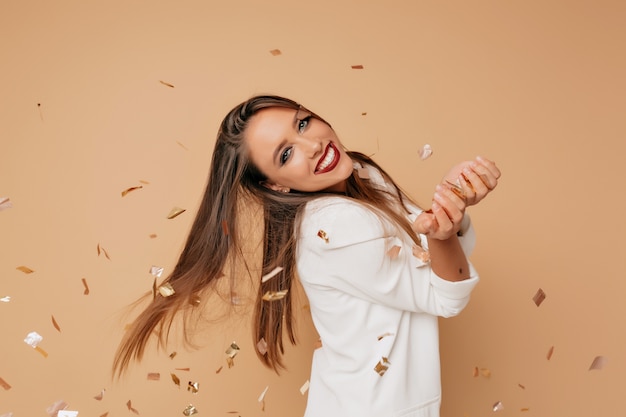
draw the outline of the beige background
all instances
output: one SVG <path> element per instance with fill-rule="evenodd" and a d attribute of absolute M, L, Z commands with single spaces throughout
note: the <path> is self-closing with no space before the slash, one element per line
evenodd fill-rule
<path fill-rule="evenodd" d="M 504 174 L 498 189 L 480 206 L 470 209 L 480 240 L 473 259 L 483 278 L 464 314 L 442 322 L 443 417 L 489 415 L 495 402 L 502 401 L 501 416 L 612 416 L 622 414 L 626 372 L 624 176 L 626 88 L 626 9 L 622 1 L 329 1 L 110 1 L 106 2 L 7 0 L 0 3 L 0 197 L 9 197 L 14 207 L 0 212 L 0 297 L 11 297 L 0 305 L 0 377 L 12 387 L 0 390 L 0 415 L 38 416 L 59 399 L 82 417 L 133 415 L 126 401 L 143 416 L 180 415 L 190 402 L 202 416 L 301 416 L 307 398 L 298 391 L 307 379 L 315 336 L 302 308 L 300 347 L 288 351 L 289 370 L 279 378 L 256 362 L 246 318 L 206 329 L 199 351 L 173 346 L 151 355 L 120 382 L 110 380 L 111 356 L 132 314 L 125 307 L 152 287 L 151 265 L 172 269 L 202 192 L 218 121 L 233 105 L 258 92 L 291 96 L 328 119 L 348 147 L 373 154 L 417 200 L 427 203 L 437 181 L 450 165 L 480 153 L 497 161 Z M 30 331 L 41 333 L 47 358 L 22 341 Z M 226 367 L 224 350 L 234 339 L 241 347 L 233 368 Z M 416 154 L 425 142 L 434 146 L 434 155 L 424 162 Z M 539 308 L 531 300 L 539 287 L 548 295 Z M 588 370 L 599 354 L 608 360 L 602 370 Z M 174 205 L 188 210 L 173 220 L 165 218 Z M 188 380 L 201 384 L 197 395 L 186 390 Z M 160 381 L 147 381 L 147 372 L 160 372 Z M 266 386 L 265 412 L 257 399 Z M 149 182 L 122 198 L 122 190 Z M 36 272 L 28 275 L 15 269 L 23 264 Z M 172 383 L 170 372 L 181 378 L 181 388 Z M 475 366 L 491 376 L 474 376 Z M 96 254 L 99 244 L 111 258 Z M 90 287 L 84 296 L 83 277 Z"/>

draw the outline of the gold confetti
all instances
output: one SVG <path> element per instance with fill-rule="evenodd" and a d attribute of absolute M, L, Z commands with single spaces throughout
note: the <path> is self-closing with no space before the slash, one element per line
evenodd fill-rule
<path fill-rule="evenodd" d="M 2 211 L 13 207 L 12 203 L 8 197 L 0 197 L 0 211 Z"/>
<path fill-rule="evenodd" d="M 380 361 L 378 362 L 374 368 L 375 371 L 381 376 L 383 376 L 386 371 L 388 370 L 390 363 L 387 357 L 382 357 Z"/>
<path fill-rule="evenodd" d="M 158 381 L 160 380 L 160 373 L 151 372 L 153 373 L 147 373 L 147 380 Z"/>
<path fill-rule="evenodd" d="M 261 338 L 256 344 L 258 352 L 262 355 L 265 355 L 267 352 L 267 344 L 264 338 Z"/>
<path fill-rule="evenodd" d="M 109 413 L 107 412 L 105 412 L 105 413 L 99 416 L 100 417 L 107 417 Z"/>
<path fill-rule="evenodd" d="M 351 68 L 354 69 L 364 69 L 364 66 L 362 65 L 352 65 Z"/>
<path fill-rule="evenodd" d="M 479 369 L 478 367 L 474 367 L 473 372 L 473 377 L 478 377 L 480 374 Z"/>
<path fill-rule="evenodd" d="M 43 349 L 41 347 L 37 346 L 36 348 L 35 346 L 35 350 L 41 354 L 44 358 L 46 358 L 48 357 L 48 353 Z"/>
<path fill-rule="evenodd" d="M 228 225 L 226 221 L 227 220 L 222 220 L 221 224 L 222 226 L 223 234 L 225 235 L 229 235 L 229 230 Z"/>
<path fill-rule="evenodd" d="M 33 331 L 28 334 L 24 340 L 24 342 L 31 346 L 31 347 L 36 348 L 39 343 L 43 340 L 43 337 L 39 334 L 38 333 Z"/>
<path fill-rule="evenodd" d="M 57 417 L 78 417 L 78 411 L 64 410 L 59 410 L 57 414 Z"/>
<path fill-rule="evenodd" d="M 201 297 L 197 295 L 194 295 L 189 298 L 189 304 L 193 305 L 191 306 L 196 306 L 200 305 L 201 301 Z"/>
<path fill-rule="evenodd" d="M 491 375 L 491 371 L 489 369 L 485 368 L 481 368 L 480 371 L 482 376 L 486 378 L 489 378 Z"/>
<path fill-rule="evenodd" d="M 300 388 L 300 391 L 303 396 L 307 391 L 308 391 L 310 383 L 308 379 Z"/>
<path fill-rule="evenodd" d="M 279 300 L 283 298 L 287 295 L 288 291 L 289 290 L 281 290 L 279 291 L 268 291 L 263 295 L 262 299 L 266 301 L 275 301 Z"/>
<path fill-rule="evenodd" d="M 175 351 L 173 352 L 169 355 L 170 359 L 174 359 L 174 358 L 177 354 L 177 352 Z"/>
<path fill-rule="evenodd" d="M 453 183 L 446 179 L 446 182 L 450 188 L 451 191 L 456 195 L 463 200 L 467 199 L 466 198 L 466 195 L 464 191 L 460 185 L 458 184 Z"/>
<path fill-rule="evenodd" d="M 173 373 L 171 373 L 171 378 L 175 385 L 177 385 L 180 389 L 180 379 Z"/>
<path fill-rule="evenodd" d="M 228 357 L 233 358 L 235 357 L 240 350 L 240 347 L 233 341 L 230 345 L 225 352 Z"/>
<path fill-rule="evenodd" d="M 421 160 L 425 160 L 429 158 L 433 153 L 433 152 L 432 148 L 430 144 L 424 144 L 422 148 L 418 150 L 418 154 Z"/>
<path fill-rule="evenodd" d="M 521 408 L 520 411 L 522 412 L 526 412 L 530 410 L 530 408 L 524 407 L 525 408 Z"/>
<path fill-rule="evenodd" d="M 105 257 L 109 260 L 110 260 L 110 258 L 107 251 L 102 247 L 101 247 L 99 243 L 98 242 L 97 249 L 97 253 L 99 257 L 101 253 L 103 253 Z"/>
<path fill-rule="evenodd" d="M 553 354 L 554 350 L 554 346 L 551 346 L 549 350 L 548 351 L 546 356 L 547 360 L 550 360 Z"/>
<path fill-rule="evenodd" d="M 101 401 L 103 398 L 105 393 L 105 389 L 102 389 L 100 393 L 97 395 L 93 397 L 96 400 Z"/>
<path fill-rule="evenodd" d="M 176 294 L 174 289 L 170 283 L 165 283 L 158 288 L 159 293 L 164 297 L 168 297 L 174 295 L 172 294 Z"/>
<path fill-rule="evenodd" d="M 81 280 L 83 284 L 84 288 L 84 292 L 83 293 L 84 295 L 88 295 L 90 291 L 86 280 L 87 279 L 83 278 Z"/>
<path fill-rule="evenodd" d="M 129 193 L 138 189 L 144 188 L 142 187 L 144 186 L 134 186 L 129 188 L 128 188 L 122 191 L 121 194 L 122 197 L 126 196 Z"/>
<path fill-rule="evenodd" d="M 198 413 L 198 411 L 194 405 L 190 404 L 183 410 L 183 414 L 186 416 L 190 416 L 194 414 Z"/>
<path fill-rule="evenodd" d="M 546 296 L 545 292 L 540 288 L 539 288 L 533 298 L 533 300 L 535 303 L 538 308 L 544 300 L 545 300 Z"/>
<path fill-rule="evenodd" d="M 187 210 L 177 207 L 173 207 L 167 216 L 167 219 L 173 219 L 181 214 Z"/>
<path fill-rule="evenodd" d="M 329 243 L 329 239 L 325 231 L 324 231 L 320 229 L 317 233 L 317 236 L 324 240 L 327 243 Z"/>
<path fill-rule="evenodd" d="M 54 326 L 57 331 L 61 332 L 60 326 L 58 324 L 53 315 L 51 317 L 53 326 Z"/>
<path fill-rule="evenodd" d="M 606 357 L 602 356 L 596 356 L 592 362 L 589 368 L 589 370 L 599 370 L 603 368 L 606 364 L 608 360 Z"/>
<path fill-rule="evenodd" d="M 361 114 L 362 116 L 366 116 L 367 114 L 367 112 L 362 112 Z"/>
<path fill-rule="evenodd" d="M 188 384 L 187 390 L 195 394 L 198 392 L 199 388 L 199 384 L 200 383 L 196 382 L 189 381 Z"/>
<path fill-rule="evenodd" d="M 139 414 L 138 410 L 137 410 L 134 408 L 132 406 L 131 400 L 127 400 L 129 401 L 126 403 L 128 410 L 138 415 Z"/>
<path fill-rule="evenodd" d="M 392 248 L 387 251 L 387 256 L 388 256 L 392 259 L 396 259 L 399 255 L 401 248 L 402 247 L 398 245 L 394 245 Z"/>
<path fill-rule="evenodd" d="M 394 334 L 394 333 L 387 332 L 377 337 L 378 342 L 379 341 L 386 337 L 391 336 L 395 335 Z"/>
<path fill-rule="evenodd" d="M 275 276 L 283 270 L 283 267 L 276 267 L 270 272 L 262 277 L 261 282 L 263 283 L 269 280 Z"/>
<path fill-rule="evenodd" d="M 221 366 L 214 372 L 217 374 L 219 374 L 223 368 L 223 366 Z"/>
<path fill-rule="evenodd" d="M 176 141 L 176 143 L 184 149 L 188 151 L 188 149 L 184 144 L 179 141 Z"/>
<path fill-rule="evenodd" d="M 51 406 L 47 407 L 46 412 L 52 417 L 52 416 L 56 417 L 58 413 L 60 410 L 64 410 L 68 405 L 65 401 L 61 400 L 59 400 L 52 404 Z"/>
<path fill-rule="evenodd" d="M 155 233 L 149 235 L 150 240 L 151 239 L 153 239 L 157 238 L 157 234 L 153 234 Z"/>
<path fill-rule="evenodd" d="M 525 386 L 519 383 L 518 382 L 518 386 L 522 389 L 525 389 Z"/>
<path fill-rule="evenodd" d="M 145 185 L 149 185 L 150 183 L 149 181 L 143 180 L 139 180 L 139 182 Z"/>
<path fill-rule="evenodd" d="M 492 408 L 493 408 L 494 413 L 495 412 L 503 410 L 503 405 L 501 401 L 499 401 L 495 403 Z"/>
<path fill-rule="evenodd" d="M 175 88 L 175 86 L 167 82 L 160 80 L 159 81 L 160 83 L 166 86 L 171 88 Z"/>
<path fill-rule="evenodd" d="M 176 370 L 183 371 L 190 371 L 190 368 L 188 367 L 184 368 L 180 367 L 182 368 L 175 368 Z"/>
<path fill-rule="evenodd" d="M 417 245 L 413 245 L 412 250 L 412 254 L 417 258 L 424 263 L 429 263 L 430 261 L 430 253 L 422 248 L 421 246 Z"/>
<path fill-rule="evenodd" d="M 273 56 L 277 56 L 282 54 L 282 52 L 278 49 L 274 49 L 269 51 Z"/>
<path fill-rule="evenodd" d="M 4 379 L 0 377 L 0 387 L 1 387 L 5 390 L 9 390 L 11 389 L 11 385 L 4 380 Z"/>
<path fill-rule="evenodd" d="M 30 274 L 34 272 L 36 272 L 35 271 L 25 266 L 18 266 L 16 269 L 26 274 Z"/>

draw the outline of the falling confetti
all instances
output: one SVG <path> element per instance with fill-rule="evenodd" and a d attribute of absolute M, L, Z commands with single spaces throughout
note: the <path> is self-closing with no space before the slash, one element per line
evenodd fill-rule
<path fill-rule="evenodd" d="M 63 410 L 59 410 L 61 411 L 58 411 L 57 417 L 77 417 L 78 415 L 78 411 Z"/>
<path fill-rule="evenodd" d="M 0 302 L 4 302 L 6 303 L 10 302 L 11 298 L 10 296 L 5 296 L 1 298 L 0 297 Z"/>
<path fill-rule="evenodd" d="M 147 376 L 147 380 L 155 381 L 159 381 L 160 379 L 160 373 L 148 373 Z"/>
<path fill-rule="evenodd" d="M 198 393 L 199 389 L 199 384 L 200 383 L 196 382 L 189 381 L 188 384 L 187 390 L 193 393 L 194 394 Z"/>
<path fill-rule="evenodd" d="M 480 371 L 481 375 L 486 378 L 489 378 L 491 375 L 491 371 L 489 369 L 485 368 L 481 368 Z"/>
<path fill-rule="evenodd" d="M 222 220 L 221 224 L 222 226 L 223 234 L 225 235 L 229 235 L 229 231 L 228 224 L 226 221 L 227 220 Z"/>
<path fill-rule="evenodd" d="M 143 180 L 139 180 L 139 182 L 145 185 L 149 185 L 150 183 L 149 181 Z"/>
<path fill-rule="evenodd" d="M 108 412 L 106 412 L 100 416 L 98 417 L 107 417 L 108 416 Z"/>
<path fill-rule="evenodd" d="M 0 197 L 0 211 L 2 211 L 13 207 L 12 203 L 8 197 Z"/>
<path fill-rule="evenodd" d="M 24 342 L 31 346 L 31 347 L 36 348 L 39 343 L 43 340 L 43 337 L 36 332 L 33 331 L 28 334 L 24 340 Z"/>
<path fill-rule="evenodd" d="M 84 290 L 83 294 L 85 295 L 89 295 L 90 289 L 89 291 L 89 287 L 85 278 L 82 278 L 81 280 L 83 284 L 84 288 Z"/>
<path fill-rule="evenodd" d="M 522 412 L 526 412 L 530 410 L 530 408 L 526 407 L 522 408 L 519 410 Z"/>
<path fill-rule="evenodd" d="M 62 400 L 58 400 L 53 404 L 46 409 L 46 412 L 52 417 L 56 417 L 58 413 L 60 410 L 64 410 L 68 405 L 67 403 Z"/>
<path fill-rule="evenodd" d="M 184 144 L 179 141 L 176 141 L 177 144 L 185 150 L 189 151 L 187 150 L 189 150 Z"/>
<path fill-rule="evenodd" d="M 102 252 L 106 258 L 106 259 L 110 260 L 110 258 L 107 251 L 102 247 L 101 247 L 99 243 L 98 242 L 97 249 L 97 253 L 99 257 Z"/>
<path fill-rule="evenodd" d="M 278 49 L 274 49 L 269 51 L 271 55 L 276 56 L 280 55 L 283 53 Z"/>
<path fill-rule="evenodd" d="M 5 390 L 9 390 L 11 389 L 11 385 L 8 383 L 2 378 L 0 378 L 0 387 L 1 387 Z"/>
<path fill-rule="evenodd" d="M 240 347 L 233 341 L 230 345 L 226 350 L 225 352 L 228 357 L 233 358 L 237 355 L 240 350 Z"/>
<path fill-rule="evenodd" d="M 429 158 L 433 153 L 433 152 L 432 148 L 430 144 L 424 144 L 422 148 L 418 150 L 418 154 L 421 160 L 425 160 Z"/>
<path fill-rule="evenodd" d="M 379 341 L 386 337 L 391 336 L 395 335 L 394 334 L 394 333 L 387 332 L 377 337 L 378 342 Z"/>
<path fill-rule="evenodd" d="M 303 396 L 307 391 L 308 391 L 310 383 L 308 379 L 300 388 L 300 391 Z"/>
<path fill-rule="evenodd" d="M 34 272 L 36 272 L 35 271 L 25 266 L 18 266 L 16 269 L 26 274 L 30 274 Z"/>
<path fill-rule="evenodd" d="M 44 358 L 46 358 L 48 357 L 48 353 L 43 349 L 41 347 L 37 346 L 36 348 L 35 346 L 35 351 L 39 352 Z"/>
<path fill-rule="evenodd" d="M 275 276 L 283 270 L 283 267 L 276 267 L 270 272 L 262 277 L 261 282 L 263 283 L 269 280 Z"/>
<path fill-rule="evenodd" d="M 554 352 L 554 346 L 551 346 L 548 351 L 546 356 L 547 360 L 550 360 Z"/>
<path fill-rule="evenodd" d="M 190 416 L 194 414 L 198 413 L 198 411 L 194 405 L 190 404 L 183 410 L 183 414 L 186 416 Z"/>
<path fill-rule="evenodd" d="M 401 248 L 402 247 L 398 245 L 394 245 L 392 248 L 387 251 L 387 256 L 388 256 L 392 259 L 396 259 L 399 255 Z"/>
<path fill-rule="evenodd" d="M 61 332 L 60 326 L 59 325 L 55 319 L 53 315 L 51 317 L 53 326 L 54 326 L 57 331 Z"/>
<path fill-rule="evenodd" d="M 128 408 L 128 410 L 138 415 L 139 413 L 139 411 L 132 407 L 132 405 L 131 400 L 128 400 L 128 402 L 126 404 Z"/>
<path fill-rule="evenodd" d="M 165 283 L 158 288 L 159 293 L 164 297 L 168 297 L 174 295 L 172 294 L 176 294 L 174 289 L 170 283 Z"/>
<path fill-rule="evenodd" d="M 361 114 L 362 116 L 366 116 L 367 114 L 367 112 L 362 112 Z"/>
<path fill-rule="evenodd" d="M 152 266 L 150 269 L 150 274 L 158 278 L 160 278 L 165 268 L 157 266 Z"/>
<path fill-rule="evenodd" d="M 535 303 L 538 308 L 542 303 L 545 300 L 546 296 L 545 292 L 540 288 L 539 288 L 533 298 L 533 300 Z"/>
<path fill-rule="evenodd" d="M 364 69 L 364 66 L 362 65 L 352 65 L 351 68 L 354 69 Z"/>
<path fill-rule="evenodd" d="M 181 368 L 175 368 L 176 370 L 183 371 L 190 371 L 190 368 L 188 367 L 184 368 L 180 367 Z"/>
<path fill-rule="evenodd" d="M 173 351 L 175 352 L 173 352 L 169 355 L 170 359 L 174 359 L 174 358 L 177 354 L 177 352 Z"/>
<path fill-rule="evenodd" d="M 412 248 L 412 254 L 421 261 L 425 264 L 429 263 L 430 261 L 430 253 L 422 248 L 422 247 L 418 245 L 414 245 Z"/>
<path fill-rule="evenodd" d="M 370 179 L 370 174 L 368 169 L 366 168 L 361 167 L 357 168 L 357 175 L 362 179 Z"/>
<path fill-rule="evenodd" d="M 102 389 L 100 393 L 92 398 L 96 399 L 94 400 L 101 401 L 103 398 L 105 393 L 105 389 Z"/>
<path fill-rule="evenodd" d="M 603 368 L 606 364 L 608 360 L 606 357 L 602 356 L 596 356 L 592 362 L 589 368 L 589 370 L 599 370 Z"/>
<path fill-rule="evenodd" d="M 0 415 L 0 417 L 13 417 L 13 413 L 11 412 L 10 412 Z"/>
<path fill-rule="evenodd" d="M 218 374 L 220 373 L 223 368 L 223 366 L 221 366 L 217 369 L 216 369 L 215 373 Z"/>
<path fill-rule="evenodd" d="M 495 403 L 492 408 L 493 408 L 494 413 L 495 412 L 503 410 L 503 405 L 501 401 L 499 401 Z"/>
<path fill-rule="evenodd" d="M 380 361 L 378 362 L 374 368 L 375 371 L 382 377 L 389 367 L 390 363 L 387 357 L 382 357 Z"/>
<path fill-rule="evenodd" d="M 479 369 L 478 367 L 474 367 L 473 372 L 473 377 L 478 377 L 480 374 Z"/>
<path fill-rule="evenodd" d="M 258 402 L 263 402 L 265 398 L 267 392 L 269 388 L 269 386 L 266 386 L 264 390 L 262 392 L 258 398 Z"/>
<path fill-rule="evenodd" d="M 173 373 L 171 373 L 171 378 L 174 384 L 178 386 L 180 389 L 180 379 Z"/>
<path fill-rule="evenodd" d="M 256 344 L 258 352 L 262 355 L 265 355 L 267 352 L 267 344 L 264 338 L 261 338 Z"/>
<path fill-rule="evenodd" d="M 288 291 L 289 290 L 283 290 L 279 291 L 268 291 L 263 295 L 262 299 L 266 301 L 276 301 L 282 299 L 287 295 Z"/>
<path fill-rule="evenodd" d="M 187 210 L 177 207 L 173 207 L 167 216 L 167 219 L 173 219 L 181 214 Z"/>
<path fill-rule="evenodd" d="M 518 384 L 518 385 L 520 388 L 525 390 L 526 387 L 523 385 L 519 383 Z"/>
<path fill-rule="evenodd" d="M 171 88 L 175 88 L 175 86 L 167 82 L 160 80 L 159 81 L 161 84 Z"/>
<path fill-rule="evenodd" d="M 122 191 L 121 194 L 122 197 L 126 196 L 129 193 L 136 190 L 141 189 L 144 187 L 142 186 L 134 186 L 129 188 L 128 188 Z"/>
<path fill-rule="evenodd" d="M 150 240 L 151 239 L 153 239 L 157 238 L 157 234 L 153 234 L 155 233 L 149 235 Z"/>
<path fill-rule="evenodd" d="M 324 240 L 326 242 L 324 243 L 329 243 L 329 239 L 327 233 L 323 230 L 320 229 L 317 233 L 317 236 Z"/>

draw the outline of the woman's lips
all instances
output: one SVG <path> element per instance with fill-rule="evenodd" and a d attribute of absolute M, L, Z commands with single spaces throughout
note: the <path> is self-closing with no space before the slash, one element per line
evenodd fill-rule
<path fill-rule="evenodd" d="M 340 158 L 340 153 L 331 141 L 326 148 L 325 152 L 320 159 L 317 165 L 315 170 L 315 174 L 320 174 L 328 172 L 335 168 L 338 163 Z"/>

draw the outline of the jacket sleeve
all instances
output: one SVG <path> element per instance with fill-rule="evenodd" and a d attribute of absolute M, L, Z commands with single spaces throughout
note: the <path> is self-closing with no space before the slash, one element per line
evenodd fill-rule
<path fill-rule="evenodd" d="M 454 316 L 466 306 L 471 291 L 478 281 L 476 272 L 470 263 L 470 279 L 458 282 L 453 282 L 442 279 L 433 272 L 428 263 L 424 263 L 413 255 L 413 243 L 403 231 L 397 230 L 373 211 L 360 203 L 340 197 L 332 197 L 317 200 L 307 205 L 301 223 L 297 253 L 298 273 L 304 284 L 314 286 L 321 290 L 338 290 L 373 303 L 385 305 L 406 311 L 423 312 L 445 317 Z"/>

